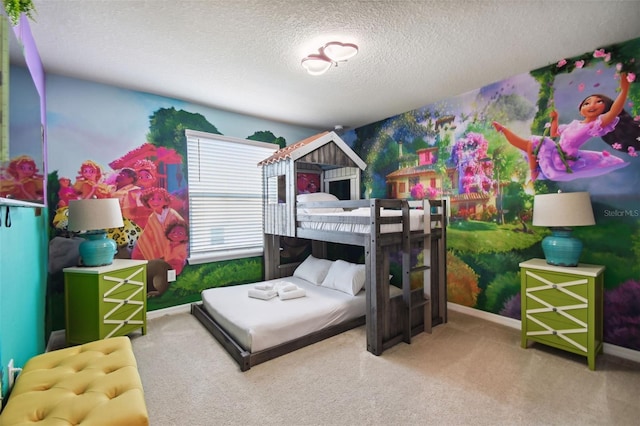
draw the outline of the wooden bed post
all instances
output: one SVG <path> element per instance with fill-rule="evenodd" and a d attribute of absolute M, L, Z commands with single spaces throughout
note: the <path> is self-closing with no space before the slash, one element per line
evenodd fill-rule
<path fill-rule="evenodd" d="M 425 268 L 423 272 L 423 296 L 425 301 L 424 318 L 424 328 L 425 332 L 432 333 L 433 311 L 432 282 L 432 276 L 433 272 L 432 267 L 432 244 L 431 231 L 433 233 L 431 219 L 431 206 L 429 200 L 425 199 L 423 202 L 424 219 L 424 238 L 422 255 L 423 253 L 423 267 Z"/>
<path fill-rule="evenodd" d="M 402 242 L 401 246 L 402 254 L 402 283 L 403 299 L 404 303 L 402 307 L 403 311 L 401 315 L 403 340 L 406 343 L 411 344 L 412 329 L 411 318 L 412 314 L 411 275 L 411 230 L 409 214 L 409 206 L 407 201 L 403 200 L 401 204 L 402 218 Z"/>
<path fill-rule="evenodd" d="M 385 314 L 382 287 L 379 281 L 384 269 L 382 263 L 384 257 L 379 246 L 377 237 L 379 234 L 379 222 L 374 215 L 379 211 L 377 207 L 377 200 L 371 199 L 370 204 L 372 217 L 370 219 L 370 223 L 372 228 L 378 227 L 375 231 L 370 232 L 366 240 L 364 249 L 365 253 L 366 275 L 366 293 L 367 317 L 366 321 L 367 339 L 367 350 L 375 355 L 380 355 L 383 351 L 383 338 Z M 378 259 L 378 255 L 382 255 L 382 258 Z"/>
<path fill-rule="evenodd" d="M 264 234 L 264 272 L 265 280 L 279 278 L 278 269 L 280 263 L 279 236 L 271 234 Z"/>
<path fill-rule="evenodd" d="M 441 228 L 442 230 L 441 235 L 437 242 L 438 263 L 439 267 L 437 268 L 439 289 L 439 305 L 441 308 L 439 312 L 443 323 L 448 322 L 447 311 L 447 264 L 446 229 L 448 222 L 448 214 L 447 216 L 448 209 L 447 200 L 441 200 L 442 218 Z"/>

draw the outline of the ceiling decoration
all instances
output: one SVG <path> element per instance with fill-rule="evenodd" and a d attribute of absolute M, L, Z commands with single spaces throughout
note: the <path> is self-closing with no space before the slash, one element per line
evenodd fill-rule
<path fill-rule="evenodd" d="M 344 62 L 353 57 L 358 53 L 358 46 L 351 43 L 344 43 L 337 41 L 331 41 L 318 49 L 318 53 L 313 53 L 302 59 L 301 66 L 306 69 L 309 74 L 315 76 L 324 74 L 333 66 L 338 66 L 338 62 Z"/>

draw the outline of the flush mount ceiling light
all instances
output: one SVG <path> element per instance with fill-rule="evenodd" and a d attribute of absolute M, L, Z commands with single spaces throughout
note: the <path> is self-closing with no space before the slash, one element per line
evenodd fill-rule
<path fill-rule="evenodd" d="M 301 64 L 303 68 L 305 68 L 310 75 L 321 75 L 328 71 L 332 65 L 332 61 L 324 55 L 318 54 L 310 54 L 302 60 Z"/>
<path fill-rule="evenodd" d="M 335 41 L 327 43 L 319 49 L 319 52 L 310 54 L 302 60 L 301 64 L 303 68 L 305 68 L 310 75 L 321 75 L 328 71 L 331 67 L 333 65 L 337 66 L 339 62 L 343 62 L 355 56 L 358 52 L 358 46 L 351 43 L 343 43 Z"/>

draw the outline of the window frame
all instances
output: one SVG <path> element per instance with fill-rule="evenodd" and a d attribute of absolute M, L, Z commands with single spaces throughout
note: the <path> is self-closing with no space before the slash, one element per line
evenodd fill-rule
<path fill-rule="evenodd" d="M 280 148 L 277 144 L 238 138 L 187 129 L 185 133 L 189 210 L 189 236 L 190 240 L 188 264 L 196 264 L 260 256 L 264 255 L 263 222 L 264 218 L 263 205 L 263 172 L 258 163 L 271 155 Z M 206 214 L 216 202 L 220 206 L 224 206 L 224 217 L 212 217 Z M 236 178 L 239 186 L 238 193 L 230 190 L 229 180 Z M 247 225 L 239 224 L 238 221 L 249 216 L 252 221 Z M 234 235 L 229 240 L 234 242 L 228 246 L 224 244 L 226 235 Z M 223 162 L 218 164 L 220 170 L 227 170 L 226 174 L 219 174 L 215 165 L 216 161 Z M 223 233 L 222 242 L 214 237 L 214 231 Z M 233 206 L 233 200 L 248 204 Z M 257 230 L 259 225 L 260 235 L 252 235 L 253 230 Z M 236 171 L 245 169 L 245 174 L 239 175 Z M 255 174 L 250 174 L 250 167 L 255 167 Z M 221 157 L 215 156 L 216 152 L 225 154 Z M 244 238 L 248 244 L 242 245 Z M 249 206 L 249 210 L 244 209 Z M 202 242 L 208 240 L 212 242 Z"/>

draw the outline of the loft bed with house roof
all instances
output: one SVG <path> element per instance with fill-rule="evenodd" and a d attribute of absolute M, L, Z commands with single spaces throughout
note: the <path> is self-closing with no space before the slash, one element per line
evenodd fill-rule
<path fill-rule="evenodd" d="M 447 208 L 445 200 L 426 200 L 415 202 L 399 199 L 360 199 L 360 173 L 367 166 L 335 132 L 324 132 L 283 148 L 259 163 L 263 171 L 264 254 L 265 282 L 204 290 L 201 302 L 192 304 L 192 312 L 238 363 L 243 371 L 255 365 L 366 323 L 367 350 L 377 356 L 399 342 L 409 343 L 415 335 L 447 321 L 446 280 L 446 240 Z M 246 295 L 256 286 L 294 284 L 305 290 L 307 296 L 292 300 L 257 300 Z M 284 239 L 301 239 L 310 243 L 312 253 L 303 261 L 290 261 L 281 253 Z M 333 261 L 326 259 L 332 253 L 329 244 L 361 247 L 364 264 L 354 264 L 340 259 Z M 315 176 L 320 192 L 300 194 L 298 180 L 299 176 Z M 401 289 L 390 284 L 390 266 L 393 255 L 401 259 Z"/>

